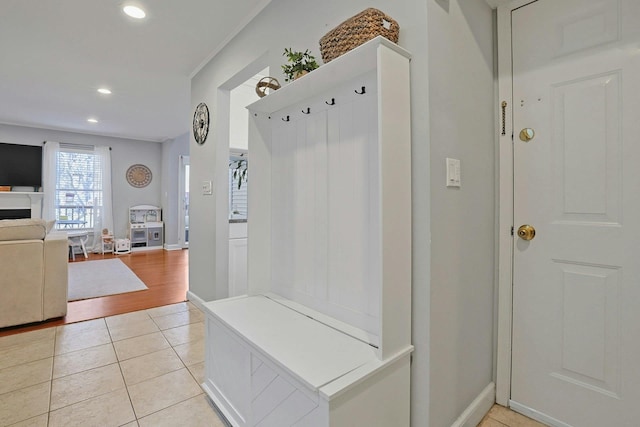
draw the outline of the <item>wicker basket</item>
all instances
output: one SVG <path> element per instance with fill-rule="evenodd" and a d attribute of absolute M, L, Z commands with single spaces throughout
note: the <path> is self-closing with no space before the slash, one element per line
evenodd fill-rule
<path fill-rule="evenodd" d="M 397 22 L 380 10 L 373 8 L 369 8 L 348 19 L 324 35 L 320 40 L 320 50 L 324 63 L 327 63 L 343 54 L 364 43 L 380 35 L 397 44 L 399 33 L 399 26 Z"/>

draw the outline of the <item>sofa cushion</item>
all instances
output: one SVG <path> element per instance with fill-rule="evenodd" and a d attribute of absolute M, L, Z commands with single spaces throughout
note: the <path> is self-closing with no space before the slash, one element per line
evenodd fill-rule
<path fill-rule="evenodd" d="M 25 240 L 44 239 L 47 233 L 47 226 L 46 221 L 39 219 L 9 219 L 7 220 L 0 220 L 0 241 Z"/>

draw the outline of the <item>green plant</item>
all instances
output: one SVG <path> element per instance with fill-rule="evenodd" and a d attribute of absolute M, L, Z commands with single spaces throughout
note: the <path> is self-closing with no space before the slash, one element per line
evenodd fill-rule
<path fill-rule="evenodd" d="M 286 76 L 285 81 L 289 82 L 293 80 L 298 76 L 296 75 L 305 71 L 309 72 L 318 68 L 319 66 L 314 56 L 313 57 L 308 49 L 303 52 L 299 51 L 294 51 L 290 48 L 285 48 L 283 56 L 286 56 L 289 63 L 281 66 Z"/>
<path fill-rule="evenodd" d="M 243 182 L 247 182 L 248 178 L 247 161 L 246 159 L 242 159 L 229 162 L 229 167 L 233 170 L 232 175 L 233 182 L 237 180 L 238 190 L 241 188 Z"/>

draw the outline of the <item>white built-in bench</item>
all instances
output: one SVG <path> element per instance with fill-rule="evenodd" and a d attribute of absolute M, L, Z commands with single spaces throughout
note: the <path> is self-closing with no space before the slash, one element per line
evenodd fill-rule
<path fill-rule="evenodd" d="M 375 348 L 341 331 L 309 317 L 312 313 L 303 314 L 274 299 L 261 295 L 229 299 L 208 303 L 207 339 L 209 343 L 206 363 L 210 376 L 203 386 L 228 419 L 235 425 L 282 426 L 374 425 L 387 426 L 396 424 L 408 410 L 408 358 L 411 348 L 384 363 L 378 359 Z M 376 401 L 377 407 L 371 407 L 370 394 L 384 395 L 392 391 L 394 402 Z M 377 373 L 387 367 L 391 367 L 384 377 L 375 377 Z M 362 390 L 357 387 L 361 382 L 369 398 L 363 398 Z M 373 415 L 373 420 L 363 421 Z"/>
<path fill-rule="evenodd" d="M 284 427 L 409 426 L 410 404 L 411 304 L 411 195 L 409 53 L 379 36 L 249 106 L 249 149 L 252 170 L 249 191 L 248 246 L 248 295 L 206 303 L 206 354 L 204 390 L 233 426 Z"/>

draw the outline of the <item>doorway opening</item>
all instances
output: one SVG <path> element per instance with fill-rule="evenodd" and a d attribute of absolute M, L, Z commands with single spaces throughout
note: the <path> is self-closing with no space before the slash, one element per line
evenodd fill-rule
<path fill-rule="evenodd" d="M 256 89 L 258 81 L 268 75 L 269 69 L 265 68 L 230 91 L 229 138 L 229 183 L 228 187 L 229 249 L 229 297 L 247 294 L 247 255 L 248 233 L 248 212 L 250 208 L 248 202 L 249 170 L 248 121 L 248 112 L 245 107 L 259 99 Z"/>
<path fill-rule="evenodd" d="M 189 156 L 180 155 L 179 160 L 179 200 L 178 243 L 182 249 L 189 247 L 189 175 L 190 169 Z"/>

